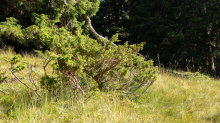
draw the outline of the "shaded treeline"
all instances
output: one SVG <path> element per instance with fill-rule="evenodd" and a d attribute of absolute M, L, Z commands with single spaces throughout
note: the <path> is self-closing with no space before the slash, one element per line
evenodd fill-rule
<path fill-rule="evenodd" d="M 155 61 L 155 65 L 160 65 L 171 68 L 180 68 L 184 70 L 199 71 L 208 73 L 214 76 L 219 74 L 220 64 L 217 62 L 220 61 L 219 44 L 220 44 L 219 35 L 220 23 L 219 25 L 220 17 L 219 13 L 220 11 L 220 3 L 216 0 L 177 0 L 173 1 L 169 0 L 100 0 L 100 5 L 99 10 L 96 15 L 92 14 L 90 15 L 93 26 L 98 33 L 109 38 L 117 32 L 121 41 L 119 44 L 122 44 L 127 41 L 131 44 L 137 44 L 135 43 L 145 42 L 145 46 L 141 53 L 147 56 L 148 59 L 152 59 Z M 25 28 L 31 25 L 36 24 L 35 17 L 41 18 L 40 14 L 48 15 L 49 20 L 60 20 L 55 23 L 57 28 L 65 26 L 75 35 L 76 31 L 82 31 L 82 34 L 89 34 L 87 27 L 84 23 L 82 17 L 73 15 L 74 11 L 78 11 L 76 7 L 76 10 L 62 11 L 64 7 L 60 4 L 66 1 L 64 0 L 15 0 L 0 0 L 0 22 L 4 22 L 9 17 L 14 17 L 18 20 L 18 24 L 22 26 L 21 28 Z M 14 37 L 2 34 L 0 40 L 1 47 L 8 45 L 14 46 L 17 52 L 24 50 L 32 51 L 36 49 L 47 49 L 47 46 L 41 43 L 40 38 L 36 38 L 27 42 L 19 42 L 16 40 L 8 37 Z M 86 6 L 93 11 L 93 6 L 87 3 L 79 6 L 85 7 Z M 91 0 L 92 3 L 95 0 Z"/>
<path fill-rule="evenodd" d="M 214 76 L 219 74 L 219 65 L 218 61 L 220 61 L 219 44 L 220 44 L 219 35 L 220 23 L 219 25 L 220 17 L 219 13 L 220 11 L 220 3 L 216 0 L 177 0 L 173 1 L 169 0 L 102 0 L 100 6 L 98 13 L 92 19 L 93 25 L 98 32 L 104 36 L 111 37 L 115 33 L 119 33 L 121 42 L 129 41 L 130 44 L 145 42 L 145 47 L 141 53 L 154 60 L 156 65 L 163 65 L 164 67 L 180 68 L 184 70 L 199 71 L 208 73 Z"/>

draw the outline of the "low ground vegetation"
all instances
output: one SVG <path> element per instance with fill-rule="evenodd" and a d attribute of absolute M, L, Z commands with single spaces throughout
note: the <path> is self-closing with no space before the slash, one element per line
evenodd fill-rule
<path fill-rule="evenodd" d="M 10 85 L 17 91 L 15 92 L 8 87 L 7 83 L 0 83 L 0 89 L 3 89 L 10 94 L 0 93 L 0 122 L 205 122 L 220 122 L 220 91 L 219 93 L 220 85 L 219 80 L 213 79 L 198 73 L 185 73 L 181 72 L 182 76 L 179 72 L 171 73 L 163 69 L 159 69 L 157 81 L 149 88 L 146 94 L 140 97 L 132 98 L 122 95 L 114 91 L 103 91 L 98 88 L 92 88 L 87 92 L 89 96 L 84 97 L 80 94 L 75 93 L 70 89 L 63 89 L 60 94 L 59 100 L 56 100 L 51 93 L 41 88 L 37 91 L 41 94 L 42 98 L 37 95 L 30 89 L 29 90 L 16 79 L 15 80 L 13 75 L 8 75 L 10 79 Z M 23 53 L 23 59 L 32 63 L 36 63 L 35 66 L 36 76 L 40 76 L 44 75 L 44 71 L 41 70 L 41 66 L 37 63 L 43 62 L 43 60 L 33 55 Z M 13 57 L 15 54 L 10 51 L 5 52 L 1 51 L 0 60 L 5 59 L 5 57 Z M 11 66 L 7 61 L 3 61 L 0 66 L 1 70 L 8 70 Z M 25 71 L 19 72 L 18 76 L 28 76 L 32 69 L 27 67 Z M 50 68 L 49 72 L 54 72 Z M 206 77 L 199 77 L 204 76 Z"/>

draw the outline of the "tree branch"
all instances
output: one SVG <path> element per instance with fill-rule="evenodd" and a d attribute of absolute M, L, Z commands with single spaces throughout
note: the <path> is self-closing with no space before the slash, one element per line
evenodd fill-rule
<path fill-rule="evenodd" d="M 97 39 L 102 39 L 106 42 L 110 42 L 110 41 L 105 38 L 97 33 L 94 29 L 91 23 L 91 21 L 89 17 L 87 15 L 83 14 L 82 17 L 86 22 L 87 25 L 89 25 L 89 30 L 92 35 Z M 115 43 L 111 42 L 112 45 L 113 46 L 117 47 L 117 45 Z"/>
<path fill-rule="evenodd" d="M 2 92 L 6 94 L 10 94 L 9 93 L 4 91 L 0 89 L 0 92 Z"/>
<path fill-rule="evenodd" d="M 11 70 L 12 74 L 17 78 L 18 81 L 19 79 L 19 82 L 26 86 L 28 88 L 32 90 L 33 92 L 34 90 L 34 93 L 41 97 L 42 99 L 42 97 L 37 91 L 37 89 L 34 89 L 29 86 L 25 83 L 16 75 L 12 69 Z"/>
<path fill-rule="evenodd" d="M 178 36 L 183 33 L 182 32 L 182 31 L 184 28 L 185 27 L 181 28 L 180 32 L 177 34 L 175 35 Z"/>

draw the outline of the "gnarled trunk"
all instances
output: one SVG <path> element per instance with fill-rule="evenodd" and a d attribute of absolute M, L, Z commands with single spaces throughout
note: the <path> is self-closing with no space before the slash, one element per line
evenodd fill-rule
<path fill-rule="evenodd" d="M 105 42 L 109 42 L 109 40 L 108 40 L 102 36 L 97 33 L 94 29 L 91 23 L 91 21 L 89 17 L 86 15 L 84 14 L 82 15 L 83 19 L 87 22 L 85 23 L 89 25 L 89 30 L 92 35 L 97 39 L 101 39 L 99 38 L 104 39 Z M 110 43 L 113 44 L 111 45 L 116 47 L 118 46 L 114 43 Z"/>

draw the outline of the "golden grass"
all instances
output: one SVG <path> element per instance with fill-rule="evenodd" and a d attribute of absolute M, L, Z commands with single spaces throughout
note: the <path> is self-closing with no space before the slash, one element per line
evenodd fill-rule
<path fill-rule="evenodd" d="M 4 83 L 0 85 L 0 89 L 4 89 L 10 93 L 10 95 L 6 95 L 0 92 L 0 122 L 8 122 L 12 123 L 14 122 L 27 123 L 31 122 L 42 123 L 72 122 L 81 123 L 123 123 L 127 122 L 134 123 L 156 123 L 154 122 L 163 123 L 190 123 L 205 122 L 203 123 L 212 122 L 220 122 L 220 85 L 219 80 L 208 78 L 203 79 L 191 78 L 177 77 L 165 71 L 161 70 L 158 74 L 158 78 L 154 85 L 149 88 L 149 93 L 141 97 L 132 100 L 121 96 L 114 92 L 106 92 L 96 91 L 89 99 L 84 99 L 81 97 L 75 98 L 70 90 L 62 93 L 60 100 L 56 102 L 46 91 L 39 90 L 43 97 L 42 99 L 38 98 L 31 92 L 26 89 L 20 83 L 16 82 L 12 83 L 11 85 L 18 90 L 20 94 L 17 94 L 11 91 Z M 36 57 L 27 54 L 23 57 L 28 61 L 39 63 L 43 61 Z M 4 57 L 9 57 L 15 54 L 1 51 L 0 60 Z M 9 66 L 4 62 L 5 65 L 1 64 L 0 68 Z"/>

